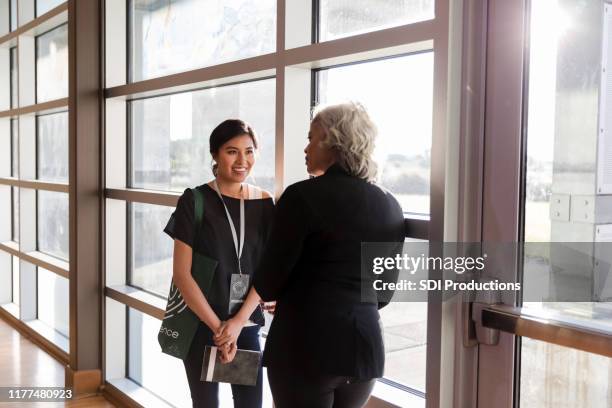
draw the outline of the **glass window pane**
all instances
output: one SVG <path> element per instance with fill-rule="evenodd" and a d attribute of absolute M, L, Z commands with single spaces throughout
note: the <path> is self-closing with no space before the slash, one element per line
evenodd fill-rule
<path fill-rule="evenodd" d="M 10 107 L 14 108 L 18 107 L 18 74 L 17 63 L 18 59 L 17 52 L 17 47 L 12 47 L 10 50 Z"/>
<path fill-rule="evenodd" d="M 68 112 L 61 112 L 61 113 L 46 115 L 37 117 L 37 173 L 38 179 L 57 182 L 68 182 Z"/>
<path fill-rule="evenodd" d="M 67 24 L 65 24 L 37 37 L 36 38 L 36 94 L 38 103 L 68 97 L 68 48 L 67 43 L 68 39 Z"/>
<path fill-rule="evenodd" d="M 132 80 L 137 81 L 224 62 L 275 52 L 276 32 L 276 0 L 164 0 L 160 1 L 144 0 L 131 0 L 129 4 L 130 20 L 130 63 Z"/>
<path fill-rule="evenodd" d="M 172 275 L 173 265 L 172 261 L 173 251 L 173 241 L 162 231 L 175 208 L 170 207 L 137 203 L 133 203 L 129 205 L 130 245 L 130 275 L 129 284 L 162 296 L 167 297 Z"/>
<path fill-rule="evenodd" d="M 379 182 L 395 195 L 400 203 L 405 213 L 429 214 L 430 159 L 432 136 L 433 82 L 433 53 L 429 52 L 378 61 L 363 63 L 318 71 L 317 76 L 320 104 L 332 104 L 351 100 L 360 102 L 365 106 L 378 129 L 375 157 L 379 167 Z"/>
<path fill-rule="evenodd" d="M 68 280 L 54 273 L 39 267 L 37 270 L 37 296 L 38 319 L 66 337 L 69 337 L 69 284 Z"/>
<path fill-rule="evenodd" d="M 161 322 L 157 319 L 130 308 L 128 314 L 128 377 L 143 387 L 175 406 L 187 407 L 192 405 L 184 366 L 180 360 L 162 353 L 157 340 L 157 336 Z"/>
<path fill-rule="evenodd" d="M 17 0 L 10 0 L 10 31 L 14 31 L 18 27 L 17 14 Z"/>
<path fill-rule="evenodd" d="M 600 133 L 600 114 L 601 70 L 602 34 L 609 36 L 602 29 L 602 5 L 598 2 L 577 2 L 566 0 L 543 0 L 530 2 L 529 76 L 524 211 L 524 242 L 561 242 L 569 250 L 563 251 L 556 248 L 526 251 L 523 266 L 524 293 L 541 290 L 561 297 L 571 290 L 573 298 L 581 297 L 577 302 L 523 302 L 524 312 L 538 315 L 555 314 L 554 320 L 569 320 L 581 326 L 596 326 L 598 331 L 609 331 L 612 323 L 609 286 L 610 276 L 609 264 L 597 261 L 602 255 L 598 249 L 607 246 L 611 239 L 597 235 L 600 227 L 595 221 L 606 216 L 606 205 L 594 206 L 591 217 L 581 218 L 588 210 L 580 205 L 596 202 L 604 196 L 598 195 L 597 152 L 606 136 Z M 611 359 L 530 339 L 521 339 L 520 407 L 609 407 L 612 403 Z M 548 244 L 529 248 L 549 248 Z"/>
<path fill-rule="evenodd" d="M 20 283 L 19 276 L 20 262 L 19 257 L 11 256 L 12 266 L 12 302 L 19 306 L 20 302 L 20 292 L 19 294 Z"/>
<path fill-rule="evenodd" d="M 19 177 L 19 152 L 18 123 L 18 119 L 11 119 L 11 177 Z"/>
<path fill-rule="evenodd" d="M 384 330 L 385 354 L 385 378 L 425 393 L 427 334 L 427 303 L 423 302 L 392 302 L 379 311 Z"/>
<path fill-rule="evenodd" d="M 11 187 L 12 195 L 12 240 L 19 243 L 19 191 L 20 191 L 18 187 Z"/>
<path fill-rule="evenodd" d="M 349 36 L 422 21 L 434 18 L 434 0 L 395 0 L 391 1 L 369 0 L 320 0 L 319 29 L 319 41 L 326 41 Z"/>
<path fill-rule="evenodd" d="M 134 101 L 130 103 L 131 109 L 131 168 L 130 187 L 160 190 L 182 191 L 186 188 L 202 184 L 213 178 L 212 173 L 212 159 L 210 155 L 208 141 L 211 131 L 222 121 L 229 118 L 240 118 L 251 125 L 259 137 L 259 146 L 256 162 L 249 181 L 268 191 L 274 191 L 274 166 L 275 126 L 274 117 L 275 95 L 275 79 L 270 79 L 228 86 Z"/>
<path fill-rule="evenodd" d="M 65 0 L 36 0 L 36 16 L 38 17 L 54 8 L 63 3 L 67 1 Z"/>
<path fill-rule="evenodd" d="M 51 192 L 39 190 L 37 193 L 37 234 L 38 250 L 62 259 L 68 260 L 69 248 L 68 216 L 68 194 L 64 193 Z"/>
<path fill-rule="evenodd" d="M 527 338 L 522 338 L 521 364 L 520 403 L 521 408 L 575 407 L 606 408 L 612 406 L 612 360 L 606 357 Z"/>

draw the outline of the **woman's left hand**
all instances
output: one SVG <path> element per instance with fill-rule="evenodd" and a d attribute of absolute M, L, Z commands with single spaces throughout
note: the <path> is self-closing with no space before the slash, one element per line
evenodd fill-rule
<path fill-rule="evenodd" d="M 218 331 L 213 338 L 216 346 L 220 347 L 228 343 L 232 343 L 236 344 L 239 336 L 244 325 L 242 322 L 234 318 L 230 318 L 230 319 L 222 323 Z"/>

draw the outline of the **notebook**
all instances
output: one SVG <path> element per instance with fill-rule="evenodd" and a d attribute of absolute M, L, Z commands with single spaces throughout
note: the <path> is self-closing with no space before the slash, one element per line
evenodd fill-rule
<path fill-rule="evenodd" d="M 214 382 L 220 382 L 243 385 L 249 385 L 253 386 L 257 383 L 258 372 L 261 361 L 261 352 L 238 349 L 232 363 L 223 364 L 220 359 L 221 353 L 216 346 L 206 346 L 205 349 L 201 377 L 201 381 Z"/>

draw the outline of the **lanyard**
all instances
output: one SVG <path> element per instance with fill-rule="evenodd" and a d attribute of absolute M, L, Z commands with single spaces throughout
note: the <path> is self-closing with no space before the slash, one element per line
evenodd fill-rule
<path fill-rule="evenodd" d="M 218 195 L 224 207 L 231 231 L 235 249 L 238 261 L 239 274 L 242 275 L 241 266 L 241 256 L 244 244 L 245 228 L 245 220 L 244 199 L 242 193 L 242 186 L 241 186 L 240 209 L 240 243 L 238 240 L 236 230 L 233 221 L 226 205 L 221 194 L 218 186 L 216 180 L 214 180 L 213 183 L 214 188 Z"/>

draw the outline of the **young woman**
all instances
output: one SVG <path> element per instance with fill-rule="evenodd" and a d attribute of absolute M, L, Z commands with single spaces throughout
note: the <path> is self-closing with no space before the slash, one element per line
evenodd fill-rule
<path fill-rule="evenodd" d="M 259 328 L 265 324 L 258 294 L 251 288 L 242 303 L 231 302 L 238 307 L 230 309 L 230 287 L 232 280 L 237 278 L 250 287 L 252 283 L 252 275 L 260 260 L 274 208 L 273 200 L 269 194 L 245 182 L 255 164 L 258 141 L 252 128 L 241 120 L 225 120 L 215 128 L 210 137 L 210 152 L 215 163 L 213 169 L 215 179 L 196 188 L 203 194 L 204 206 L 201 229 L 194 240 L 194 195 L 190 189 L 186 189 L 164 231 L 174 239 L 173 279 L 189 308 L 200 318 L 201 322 L 184 364 L 190 388 L 193 406 L 210 408 L 218 406 L 218 384 L 200 381 L 205 345 L 216 345 L 220 347 L 222 363 L 232 361 L 237 348 L 260 351 Z M 191 275 L 192 248 L 218 261 L 210 292 L 206 297 Z M 262 403 L 262 375 L 261 368 L 256 386 L 231 385 L 235 407 L 260 408 Z"/>

